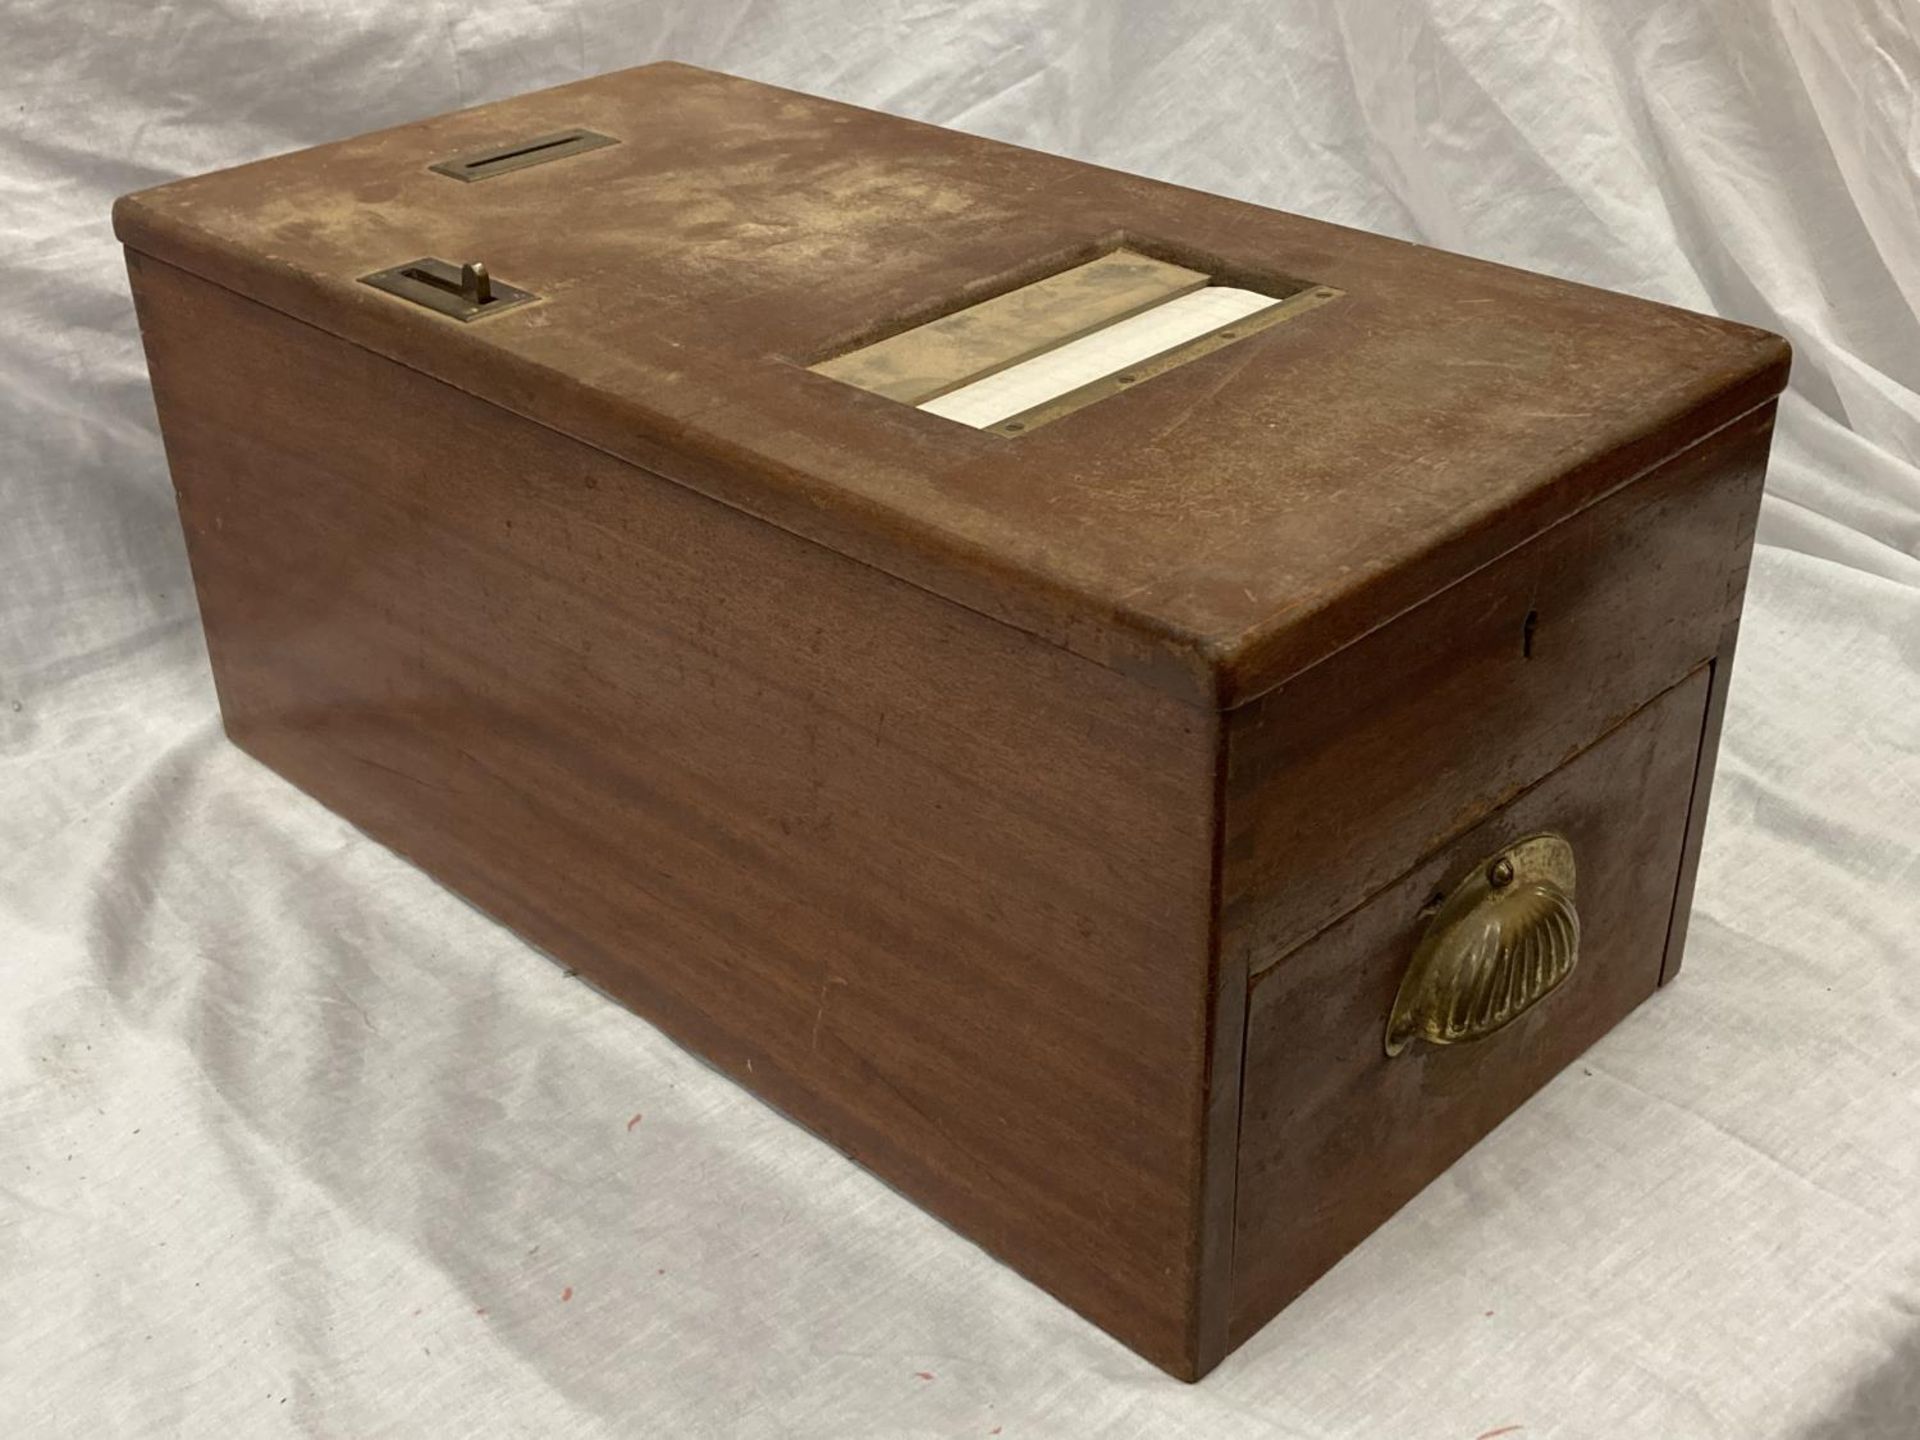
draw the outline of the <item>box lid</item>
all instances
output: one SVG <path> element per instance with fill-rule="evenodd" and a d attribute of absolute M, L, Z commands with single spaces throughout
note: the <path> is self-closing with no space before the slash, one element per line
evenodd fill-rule
<path fill-rule="evenodd" d="M 680 65 L 660 63 L 143 191 L 115 206 L 115 231 L 130 248 L 210 280 L 886 572 L 1204 706 L 1248 700 L 1779 393 L 1789 360 L 1785 342 L 1760 330 Z M 1338 298 L 1019 436 L 967 426 L 808 367 L 845 351 L 1119 249 L 1278 295 L 1327 286 Z M 360 281 L 425 256 L 484 263 L 498 281 L 538 297 L 468 324 Z M 548 163 L 532 163 L 539 146 L 580 129 L 594 133 Z M 469 176 L 458 162 L 486 151 L 502 157 Z"/>

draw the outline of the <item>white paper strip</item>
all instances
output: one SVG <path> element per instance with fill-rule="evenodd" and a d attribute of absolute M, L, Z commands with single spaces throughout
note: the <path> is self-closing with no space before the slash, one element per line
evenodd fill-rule
<path fill-rule="evenodd" d="M 918 408 L 978 428 L 988 427 L 1144 361 L 1281 302 L 1273 297 L 1234 287 L 1214 286 L 1187 293 L 1147 311 L 1091 333 L 1048 352 L 924 402 Z"/>

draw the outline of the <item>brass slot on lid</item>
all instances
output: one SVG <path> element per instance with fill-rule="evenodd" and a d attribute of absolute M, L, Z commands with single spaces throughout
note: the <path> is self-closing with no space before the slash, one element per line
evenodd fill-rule
<path fill-rule="evenodd" d="M 361 277 L 360 282 L 466 323 L 537 299 L 537 295 L 493 279 L 482 262 L 456 264 L 431 257 L 425 257 Z"/>
<path fill-rule="evenodd" d="M 431 171 L 465 182 L 478 181 L 619 143 L 612 137 L 585 129 L 573 129 L 531 138 L 431 165 Z"/>

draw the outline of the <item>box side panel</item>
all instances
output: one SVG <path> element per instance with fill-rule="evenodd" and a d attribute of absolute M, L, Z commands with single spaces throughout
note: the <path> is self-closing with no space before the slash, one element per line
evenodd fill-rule
<path fill-rule="evenodd" d="M 238 744 L 686 1044 L 1160 1365 L 1190 1374 L 1205 1126 L 1216 718 L 157 262 L 129 258 L 225 720 Z"/>
<path fill-rule="evenodd" d="M 1700 749 L 1690 793 L 1687 829 L 1674 910 L 1665 947 L 1660 983 L 1664 985 L 1677 978 L 1682 964 L 1701 855 L 1702 844 L 1725 713 L 1738 627 L 1737 621 L 1730 626 L 1721 651 L 1711 666 L 1709 699 L 1703 719 Z"/>
<path fill-rule="evenodd" d="M 1230 716 L 1224 919 L 1226 943 L 1256 976 L 1434 849 L 1555 768 L 1649 700 L 1716 656 L 1739 610 L 1773 423 L 1770 403 Z"/>
<path fill-rule="evenodd" d="M 1254 981 L 1249 1000 L 1232 1328 L 1236 1343 L 1250 1335 L 1657 988 L 1678 879 L 1710 676 L 1704 666 L 1542 782 L 1452 842 Z M 1414 1046 L 1390 1058 L 1384 1048 L 1386 1021 L 1434 902 L 1503 847 L 1540 830 L 1564 836 L 1578 866 L 1579 962 L 1563 984 L 1506 1028 L 1471 1043 Z"/>
<path fill-rule="evenodd" d="M 1712 669 L 1711 690 L 1703 727 L 1699 761 L 1693 781 L 1685 849 L 1674 914 L 1666 946 L 1661 981 L 1663 985 L 1675 979 L 1681 969 L 1725 714 L 1758 519 L 1758 498 L 1745 514 L 1743 528 L 1736 540 L 1735 558 L 1727 577 L 1728 608 Z M 1770 436 L 1775 407 L 1769 407 L 1767 418 Z"/>

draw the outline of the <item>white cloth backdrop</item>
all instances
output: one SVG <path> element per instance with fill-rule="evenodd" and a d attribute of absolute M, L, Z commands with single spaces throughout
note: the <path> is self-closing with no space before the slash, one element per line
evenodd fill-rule
<path fill-rule="evenodd" d="M 523 0 L 0 0 L 0 1435 L 1297 1437 L 1912 1437 L 1920 1434 L 1920 819 L 1920 15 L 1911 0 L 1161 0 L 1116 4 Z M 1196 1389 L 1165 1378 L 223 742 L 108 207 L 121 191 L 662 56 L 681 59 L 1772 326 L 1798 346 L 1742 642 L 1686 973 Z"/>

